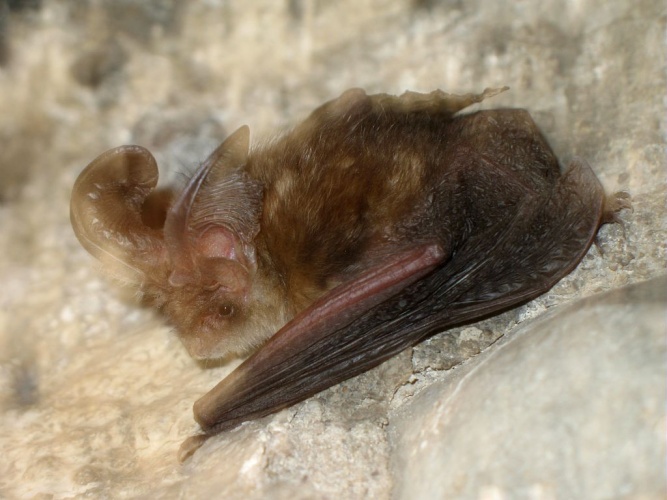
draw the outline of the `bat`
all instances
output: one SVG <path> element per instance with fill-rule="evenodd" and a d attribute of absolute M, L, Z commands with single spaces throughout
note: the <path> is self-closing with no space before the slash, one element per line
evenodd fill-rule
<path fill-rule="evenodd" d="M 250 356 L 193 406 L 195 418 L 204 433 L 186 440 L 180 452 L 182 460 L 194 452 L 207 437 L 284 408 L 371 368 L 439 331 L 500 312 L 543 294 L 577 265 L 595 238 L 601 224 L 614 220 L 617 211 L 630 205 L 621 195 L 607 197 L 587 162 L 576 158 L 563 170 L 549 145 L 526 109 L 499 109 L 460 113 L 464 109 L 508 89 L 504 88 L 457 96 L 442 92 L 369 95 L 355 88 L 317 108 L 305 121 L 275 138 L 250 149 L 248 126 L 237 129 L 204 161 L 183 188 L 155 189 L 159 172 L 153 155 L 141 146 L 121 146 L 100 155 L 83 170 L 73 186 L 70 211 L 73 230 L 84 248 L 117 274 L 137 285 L 143 299 L 166 315 L 191 356 L 200 360 Z"/>

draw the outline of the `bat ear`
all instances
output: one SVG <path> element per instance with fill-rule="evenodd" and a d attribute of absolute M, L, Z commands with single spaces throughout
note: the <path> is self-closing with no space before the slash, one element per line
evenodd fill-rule
<path fill-rule="evenodd" d="M 155 159 L 148 150 L 138 146 L 121 146 L 104 153 L 91 162 L 81 173 L 74 184 L 70 205 L 70 219 L 76 236 L 87 251 L 113 269 L 133 279 L 142 278 L 144 264 L 151 265 L 150 259 L 158 260 L 162 254 L 163 244 L 160 228 L 154 227 L 155 223 L 148 224 L 144 215 L 147 199 L 156 201 L 152 195 L 158 179 L 158 169 Z M 149 203 L 149 220 L 161 209 Z M 168 203 L 168 197 L 160 197 L 159 206 Z M 137 261 L 143 265 L 137 266 Z"/>
<path fill-rule="evenodd" d="M 253 241 L 259 230 L 259 222 L 262 194 L 262 185 L 248 176 L 244 170 L 249 158 L 249 129 L 244 125 L 227 138 L 200 167 L 168 212 L 164 228 L 165 239 L 174 270 L 170 278 L 171 284 L 177 286 L 200 278 L 206 259 L 224 259 L 235 262 L 245 268 L 255 268 L 255 255 Z"/>
<path fill-rule="evenodd" d="M 245 124 L 231 134 L 207 159 L 202 166 L 202 169 L 210 165 L 210 174 L 215 176 L 230 170 L 235 170 L 243 167 L 247 164 L 249 149 L 249 127 Z"/>

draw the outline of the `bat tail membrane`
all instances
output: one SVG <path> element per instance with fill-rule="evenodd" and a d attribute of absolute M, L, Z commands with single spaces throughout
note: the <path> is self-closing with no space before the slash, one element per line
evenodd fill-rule
<path fill-rule="evenodd" d="M 444 308 L 444 312 L 432 314 L 431 320 L 440 328 L 466 322 L 499 312 L 537 297 L 548 290 L 575 268 L 590 247 L 603 220 L 605 194 L 597 178 L 586 162 L 576 159 L 558 179 L 552 189 L 543 197 L 528 196 L 508 223 L 500 227 L 494 227 L 487 233 L 482 233 L 468 240 L 458 255 L 464 255 L 473 250 L 486 256 L 476 263 L 472 270 L 463 262 L 452 261 L 447 267 L 448 271 L 434 275 L 430 287 L 436 290 L 431 308 Z"/>

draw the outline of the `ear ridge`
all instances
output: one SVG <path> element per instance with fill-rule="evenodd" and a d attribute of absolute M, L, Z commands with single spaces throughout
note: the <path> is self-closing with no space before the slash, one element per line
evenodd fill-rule
<path fill-rule="evenodd" d="M 192 208 L 190 227 L 197 235 L 214 226 L 223 226 L 233 231 L 244 242 L 251 242 L 259 230 L 259 221 L 263 188 L 262 184 L 250 178 L 245 172 L 237 171 L 228 174 L 223 178 L 203 187 L 198 198 Z"/>
<path fill-rule="evenodd" d="M 243 125 L 229 136 L 213 151 L 202 165 L 202 169 L 210 168 L 209 176 L 217 177 L 221 173 L 242 168 L 248 162 L 249 144 L 249 137 L 250 131 L 248 125 Z"/>
<path fill-rule="evenodd" d="M 232 213 L 237 213 L 245 208 L 243 201 L 246 197 L 238 178 L 242 177 L 242 167 L 248 162 L 249 136 L 249 127 L 242 126 L 227 138 L 200 166 L 171 207 L 166 219 L 164 232 L 173 266 L 177 272 L 174 275 L 174 282 L 180 283 L 184 277 L 192 274 L 197 280 L 198 272 L 195 264 L 199 258 L 193 239 L 197 239 L 210 227 L 222 225 L 237 233 L 247 234 L 249 230 L 244 226 L 253 226 L 245 219 L 250 219 L 253 211 L 248 215 L 226 216 L 225 206 L 231 204 L 233 208 Z M 234 222 L 235 218 L 239 218 L 241 222 Z M 235 207 L 240 204 L 240 209 Z"/>
<path fill-rule="evenodd" d="M 263 187 L 261 183 L 251 178 L 245 170 L 249 157 L 249 126 L 242 126 L 227 138 L 207 159 L 200 168 L 208 170 L 192 203 L 188 221 L 188 230 L 193 243 L 191 249 L 197 253 L 196 259 L 221 258 L 236 262 L 250 271 L 255 267 L 255 257 L 254 238 L 258 234 L 263 193 Z"/>

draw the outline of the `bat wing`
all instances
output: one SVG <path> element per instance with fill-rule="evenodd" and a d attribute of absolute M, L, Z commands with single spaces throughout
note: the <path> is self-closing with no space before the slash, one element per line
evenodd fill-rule
<path fill-rule="evenodd" d="M 365 272 L 352 282 L 338 286 L 285 326 L 257 352 L 195 404 L 195 417 L 206 434 L 192 437 L 181 446 L 180 459 L 188 458 L 210 435 L 232 428 L 242 422 L 270 414 L 373 367 L 404 349 L 443 329 L 495 313 L 539 296 L 573 269 L 588 249 L 603 218 L 604 193 L 596 177 L 585 162 L 575 161 L 550 189 L 542 193 L 526 192 L 524 199 L 513 208 L 513 214 L 470 237 L 454 251 L 436 244 L 423 246 L 397 255 L 388 263 Z"/>
<path fill-rule="evenodd" d="M 243 421 L 268 414 L 290 405 L 349 377 L 347 370 L 339 368 L 341 377 L 334 379 L 328 370 L 322 375 L 322 367 L 340 365 L 340 345 L 351 347 L 364 340 L 363 335 L 352 333 L 349 328 L 351 324 L 388 299 L 404 292 L 406 288 L 434 270 L 443 260 L 445 255 L 440 245 L 425 245 L 393 256 L 390 261 L 364 272 L 353 281 L 338 286 L 322 297 L 282 328 L 265 345 L 195 404 L 196 419 L 207 433 L 215 433 L 231 427 Z"/>
<path fill-rule="evenodd" d="M 395 352 L 381 348 L 373 355 L 364 357 L 364 346 L 370 339 L 361 331 L 350 326 L 392 297 L 404 294 L 406 289 L 435 270 L 445 259 L 446 255 L 440 244 L 420 245 L 414 249 L 396 254 L 385 263 L 362 273 L 353 281 L 339 285 L 314 303 L 277 332 L 266 344 L 196 403 L 194 408 L 195 418 L 206 434 L 191 437 L 182 444 L 179 456 L 181 461 L 189 457 L 210 436 L 231 428 L 242 422 L 270 414 L 304 399 L 387 359 Z M 376 317 L 375 321 L 383 325 L 391 321 L 390 317 Z M 349 355 L 355 351 L 362 355 L 357 358 Z M 381 344 L 381 338 L 375 338 L 375 344 Z"/>

